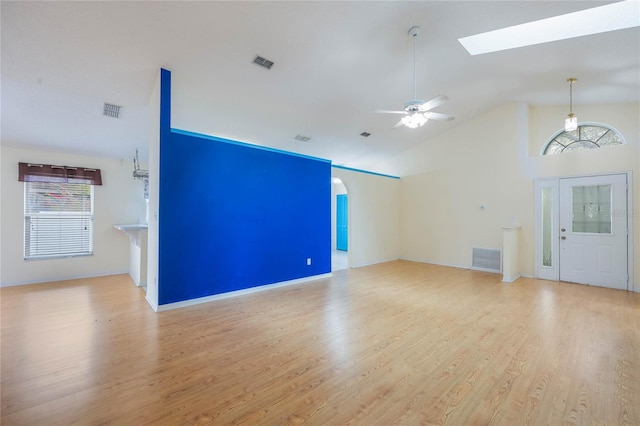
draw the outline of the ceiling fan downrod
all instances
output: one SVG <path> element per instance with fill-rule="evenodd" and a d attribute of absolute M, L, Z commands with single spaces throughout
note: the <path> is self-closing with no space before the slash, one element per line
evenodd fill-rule
<path fill-rule="evenodd" d="M 409 29 L 408 33 L 413 39 L 413 96 L 413 100 L 417 99 L 416 66 L 416 39 L 419 34 L 420 30 L 420 26 L 414 26 Z"/>

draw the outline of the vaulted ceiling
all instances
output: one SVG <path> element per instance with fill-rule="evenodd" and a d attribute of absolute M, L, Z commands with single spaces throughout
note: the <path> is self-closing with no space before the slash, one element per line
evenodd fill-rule
<path fill-rule="evenodd" d="M 457 40 L 461 37 L 610 3 L 591 1 L 568 1 L 276 2 L 152 2 L 47 2 L 1 1 L 2 144 L 126 159 L 132 158 L 138 146 L 144 159 L 148 152 L 149 101 L 160 66 L 173 71 L 173 127 L 331 159 L 338 164 L 375 171 L 378 163 L 505 102 L 524 102 L 534 105 L 567 105 L 568 99 L 567 77 L 577 77 L 573 104 L 632 102 L 640 101 L 640 30 L 633 28 L 471 57 Z M 433 111 L 455 114 L 455 122 L 430 122 L 418 129 L 393 128 L 399 117 L 374 113 L 374 109 L 401 109 L 413 96 L 413 41 L 406 33 L 414 24 L 423 28 L 417 42 L 417 97 L 425 99 L 445 93 L 451 100 Z M 123 106 L 121 119 L 101 115 L 104 101 Z M 270 71 L 252 64 L 256 54 L 275 62 Z M 311 137 L 307 143 L 294 140 L 296 134 Z"/>

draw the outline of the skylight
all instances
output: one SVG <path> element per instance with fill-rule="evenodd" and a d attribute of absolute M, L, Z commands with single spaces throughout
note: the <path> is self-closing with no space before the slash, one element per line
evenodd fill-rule
<path fill-rule="evenodd" d="M 632 0 L 623 1 L 522 24 L 457 39 L 471 55 L 477 55 L 578 37 L 640 26 L 640 2 Z"/>

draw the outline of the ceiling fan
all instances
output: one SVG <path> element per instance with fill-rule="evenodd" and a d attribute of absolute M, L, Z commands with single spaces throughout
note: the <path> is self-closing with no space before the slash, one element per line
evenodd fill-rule
<path fill-rule="evenodd" d="M 377 110 L 374 112 L 382 113 L 399 114 L 403 115 L 402 119 L 393 127 L 395 128 L 403 125 L 411 128 L 416 128 L 422 126 L 429 120 L 450 121 L 456 117 L 452 115 L 439 113 L 430 111 L 432 109 L 449 100 L 445 95 L 439 95 L 427 101 L 417 99 L 416 92 L 416 58 L 415 53 L 416 43 L 416 39 L 420 31 L 420 27 L 416 26 L 409 29 L 408 34 L 414 39 L 413 60 L 413 85 L 414 91 L 413 93 L 414 99 L 405 103 L 403 111 L 383 110 Z"/>

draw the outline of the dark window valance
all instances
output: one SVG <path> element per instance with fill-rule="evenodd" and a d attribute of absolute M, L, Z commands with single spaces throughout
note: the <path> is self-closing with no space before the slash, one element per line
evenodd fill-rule
<path fill-rule="evenodd" d="M 40 182 L 63 183 L 87 184 L 94 185 L 102 185 L 101 171 L 99 169 L 79 167 L 63 166 L 29 163 L 25 163 L 19 162 L 19 181 L 26 182 Z"/>

